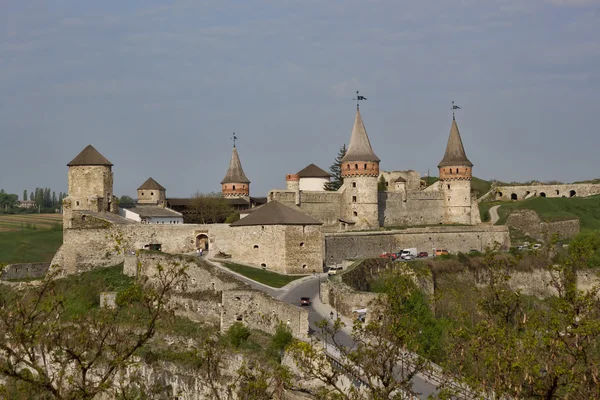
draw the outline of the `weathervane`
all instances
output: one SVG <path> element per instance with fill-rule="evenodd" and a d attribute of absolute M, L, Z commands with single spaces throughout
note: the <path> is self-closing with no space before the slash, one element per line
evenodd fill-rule
<path fill-rule="evenodd" d="M 233 145 L 234 149 L 236 147 L 235 145 L 235 141 L 238 139 L 235 133 L 235 131 L 232 135 L 231 141 L 232 139 L 233 143 Z"/>
<path fill-rule="evenodd" d="M 455 104 L 453 100 L 452 102 L 452 106 L 453 116 L 453 120 L 455 120 L 455 110 L 460 109 L 462 108 L 456 105 Z"/>
<path fill-rule="evenodd" d="M 357 101 L 357 111 L 359 108 L 359 101 L 366 100 L 367 100 L 367 98 L 363 96 L 359 95 L 359 91 L 357 89 L 356 94 L 356 98 L 352 99 Z"/>

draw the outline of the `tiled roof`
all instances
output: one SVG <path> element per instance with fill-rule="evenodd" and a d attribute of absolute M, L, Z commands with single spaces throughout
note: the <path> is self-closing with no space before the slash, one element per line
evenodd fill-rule
<path fill-rule="evenodd" d="M 353 129 L 348 149 L 345 156 L 343 157 L 342 162 L 355 161 L 370 161 L 379 162 L 380 160 L 374 153 L 368 136 L 359 110 L 357 110 Z"/>
<path fill-rule="evenodd" d="M 277 201 L 272 201 L 258 208 L 247 216 L 231 224 L 232 227 L 239 226 L 268 225 L 321 225 L 323 223 L 301 212 L 284 205 Z"/>
<path fill-rule="evenodd" d="M 458 127 L 455 119 L 453 119 L 446 149 L 444 156 L 438 167 L 453 166 L 467 166 L 472 167 L 473 165 L 468 159 L 465 152 Z"/>
<path fill-rule="evenodd" d="M 244 183 L 249 184 L 250 182 L 243 171 L 241 163 L 236 147 L 234 147 L 232 153 L 232 158 L 231 156 L 229 167 L 225 176 L 221 182 L 221 184 L 230 183 Z"/>
<path fill-rule="evenodd" d="M 181 217 L 182 214 L 170 209 L 154 205 L 138 205 L 131 207 L 126 207 L 127 210 L 137 214 L 142 218 L 147 217 Z"/>
<path fill-rule="evenodd" d="M 72 161 L 67 164 L 67 166 L 86 166 L 97 165 L 112 166 L 114 165 L 101 154 L 90 144 L 83 149 Z"/>
<path fill-rule="evenodd" d="M 330 178 L 332 175 L 322 169 L 314 164 L 313 162 L 306 167 L 298 172 L 297 175 L 301 178 L 317 178 L 315 177 L 324 178 Z"/>
<path fill-rule="evenodd" d="M 164 187 L 157 182 L 151 177 L 150 177 L 137 189 L 140 190 L 166 190 Z"/>

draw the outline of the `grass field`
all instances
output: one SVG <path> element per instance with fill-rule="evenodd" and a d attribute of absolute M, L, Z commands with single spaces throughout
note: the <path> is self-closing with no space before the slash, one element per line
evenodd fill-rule
<path fill-rule="evenodd" d="M 256 268 L 233 263 L 227 262 L 221 262 L 225 267 L 246 277 L 256 281 L 275 288 L 280 288 L 295 280 L 304 277 L 302 276 L 292 276 L 284 275 Z"/>
<path fill-rule="evenodd" d="M 62 230 L 47 230 L 17 230 L 0 232 L 0 263 L 7 264 L 13 263 L 36 262 L 50 262 L 58 249 L 62 243 L 63 235 Z"/>
<path fill-rule="evenodd" d="M 552 221 L 579 218 L 582 230 L 600 230 L 600 196 L 592 196 L 590 197 L 558 198 L 551 198 L 537 197 L 521 201 L 487 203 L 487 205 L 480 205 L 480 210 L 491 205 L 500 204 L 501 206 L 498 210 L 500 220 L 495 224 L 500 225 L 505 224 L 509 214 L 516 209 L 528 209 L 536 211 L 543 220 Z"/>
<path fill-rule="evenodd" d="M 62 230 L 62 214 L 0 214 L 0 232 L 16 231 L 23 230 Z"/>

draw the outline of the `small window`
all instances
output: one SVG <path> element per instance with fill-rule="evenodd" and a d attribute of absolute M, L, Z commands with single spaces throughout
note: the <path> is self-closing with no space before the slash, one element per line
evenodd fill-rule
<path fill-rule="evenodd" d="M 242 299 L 238 296 L 235 296 L 235 300 L 241 301 L 240 300 Z"/>
<path fill-rule="evenodd" d="M 236 189 L 234 184 L 232 187 L 233 191 L 234 190 Z"/>
<path fill-rule="evenodd" d="M 144 192 L 142 192 L 141 195 L 144 196 Z"/>
<path fill-rule="evenodd" d="M 447 188 L 450 189 L 450 184 L 449 185 L 448 183 Z"/>
<path fill-rule="evenodd" d="M 358 215 L 358 214 L 355 210 L 353 213 L 354 218 L 355 217 L 359 216 Z"/>
<path fill-rule="evenodd" d="M 268 268 L 266 267 L 268 266 L 264 263 L 261 263 L 261 267 L 264 269 Z"/>
<path fill-rule="evenodd" d="M 367 165 L 365 162 L 364 167 L 365 171 L 367 169 Z"/>
<path fill-rule="evenodd" d="M 352 196 L 352 202 L 356 203 L 355 202 L 357 201 L 357 197 L 356 196 Z"/>
<path fill-rule="evenodd" d="M 306 263 L 305 265 L 304 263 L 302 266 L 302 269 L 306 269 L 307 267 Z"/>
<path fill-rule="evenodd" d="M 459 173 L 459 169 L 457 167 L 456 171 L 457 175 Z"/>
<path fill-rule="evenodd" d="M 254 244 L 253 249 L 259 249 L 259 245 L 255 245 Z"/>
<path fill-rule="evenodd" d="M 304 247 L 305 243 L 303 242 L 301 242 L 300 245 L 300 247 Z"/>
<path fill-rule="evenodd" d="M 352 182 L 352 187 L 356 188 L 357 184 L 356 186 L 356 182 Z"/>
<path fill-rule="evenodd" d="M 85 221 L 86 219 L 86 215 L 82 215 L 81 218 L 82 221 Z"/>
<path fill-rule="evenodd" d="M 155 195 L 153 194 L 155 193 L 151 192 L 151 196 Z"/>
<path fill-rule="evenodd" d="M 236 318 L 237 321 L 243 321 L 243 317 L 242 315 L 238 315 Z"/>
<path fill-rule="evenodd" d="M 347 168 L 349 171 L 351 167 L 350 168 L 350 164 L 349 165 L 348 163 Z"/>
<path fill-rule="evenodd" d="M 355 164 L 355 170 L 358 170 L 358 164 Z"/>
<path fill-rule="evenodd" d="M 76 201 L 76 205 L 79 206 L 80 204 L 80 202 L 78 201 Z"/>

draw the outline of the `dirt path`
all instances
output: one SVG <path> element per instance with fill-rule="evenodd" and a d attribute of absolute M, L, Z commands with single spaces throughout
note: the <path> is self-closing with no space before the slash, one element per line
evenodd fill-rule
<path fill-rule="evenodd" d="M 490 219 L 490 224 L 494 225 L 499 219 L 499 216 L 497 211 L 500 206 L 501 205 L 497 205 L 495 206 L 494 206 L 489 209 Z"/>

